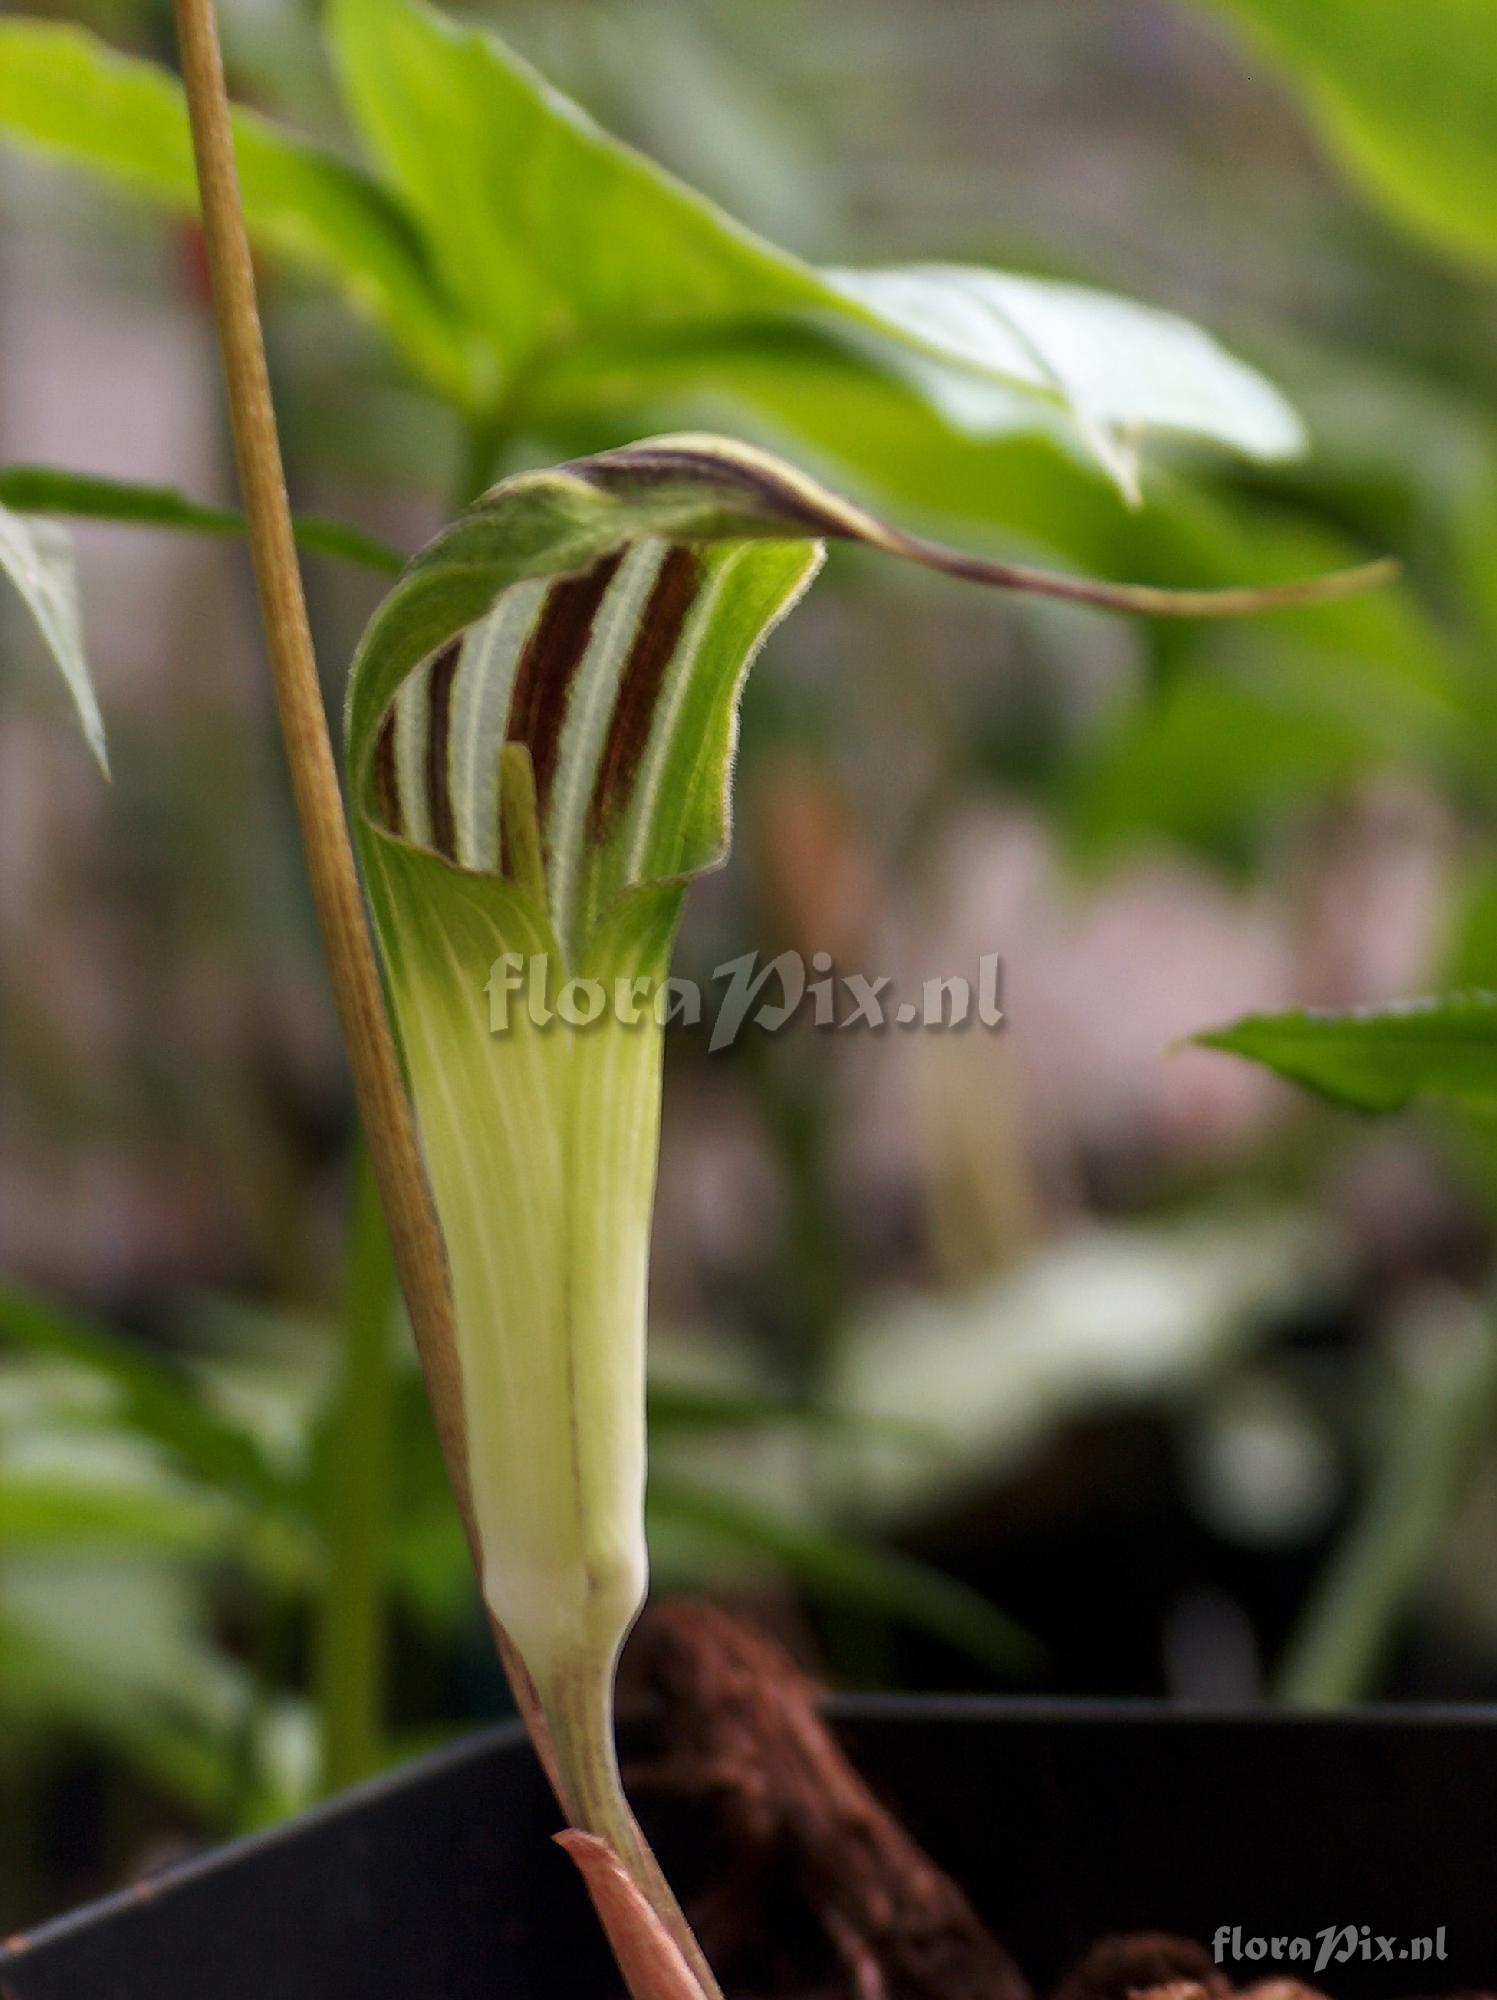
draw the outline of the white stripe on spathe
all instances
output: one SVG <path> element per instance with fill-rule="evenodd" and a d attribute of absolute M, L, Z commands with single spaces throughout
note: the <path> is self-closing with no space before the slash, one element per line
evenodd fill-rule
<path fill-rule="evenodd" d="M 712 625 L 714 615 L 731 572 L 751 544 L 727 551 L 699 590 L 661 683 L 649 738 L 635 778 L 624 837 L 623 885 L 633 885 L 640 880 L 648 855 L 660 789 L 670 753 L 678 715 L 693 675 L 695 664 Z"/>
<path fill-rule="evenodd" d="M 533 630 L 550 584 L 543 578 L 516 584 L 504 592 L 488 615 L 471 628 L 465 640 L 454 687 L 449 758 L 458 861 L 469 868 L 495 874 L 499 866 L 498 805 L 499 764 L 518 661 Z"/>
<path fill-rule="evenodd" d="M 650 537 L 630 549 L 611 582 L 596 615 L 586 652 L 570 673 L 570 688 L 545 828 L 549 901 L 559 935 L 568 939 L 574 913 L 572 907 L 590 805 L 608 729 L 616 707 L 624 670 L 639 636 L 642 618 L 670 546 L 665 540 Z"/>

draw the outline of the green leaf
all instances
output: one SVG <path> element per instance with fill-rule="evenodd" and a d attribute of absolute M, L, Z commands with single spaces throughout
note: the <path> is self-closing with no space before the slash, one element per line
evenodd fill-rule
<path fill-rule="evenodd" d="M 280 1500 L 282 1485 L 253 1436 L 219 1415 L 190 1381 L 113 1331 L 63 1311 L 16 1285 L 0 1282 L 0 1349 L 8 1344 L 44 1358 L 66 1362 L 108 1382 L 120 1398 L 119 1417 L 130 1429 L 161 1446 L 174 1464 L 211 1485 L 241 1492 L 266 1503 Z"/>
<path fill-rule="evenodd" d="M 240 537 L 248 532 L 244 515 L 237 510 L 212 507 L 194 501 L 171 487 L 128 482 L 57 468 L 32 465 L 0 466 L 0 504 L 24 514 L 81 518 L 215 536 Z M 348 524 L 316 516 L 300 515 L 295 520 L 296 539 L 304 551 L 344 560 L 388 574 L 398 573 L 405 559 L 400 552 Z"/>
<path fill-rule="evenodd" d="M 1478 1110 L 1497 1108 L 1497 994 L 1475 992 L 1344 1013 L 1306 1011 L 1248 1017 L 1232 1026 L 1194 1037 L 1200 1044 L 1246 1057 L 1339 1102 L 1369 1111 L 1396 1111 L 1420 1096 L 1450 1100 Z"/>
<path fill-rule="evenodd" d="M 397 206 L 367 175 L 247 111 L 235 116 L 236 144 L 248 224 L 257 241 L 336 283 L 357 309 L 389 335 L 419 376 L 465 407 L 479 395 L 468 338 L 428 268 L 421 246 Z M 21 20 L 0 21 L 0 133 L 187 214 L 196 215 L 198 204 L 185 107 L 178 79 L 157 65 L 120 55 L 80 28 Z"/>
<path fill-rule="evenodd" d="M 1033 1666 L 1039 1651 L 1033 1636 L 975 1591 L 927 1565 L 835 1531 L 696 1484 L 654 1475 L 650 1485 L 650 1511 L 660 1524 L 685 1529 L 719 1544 L 766 1557 L 815 1596 L 922 1628 L 1001 1673 L 1011 1675 Z"/>
<path fill-rule="evenodd" d="M 1233 24 L 1296 83 L 1338 157 L 1396 219 L 1449 251 L 1488 266 L 1497 258 L 1497 13 L 1488 0 L 1432 0 L 1415 8 L 1402 0 L 1205 0 L 1209 10 Z"/>
<path fill-rule="evenodd" d="M 1158 519 L 1159 483 L 1146 510 L 1124 510 L 1091 464 L 1055 447 L 1053 411 L 1009 397 L 1005 426 L 979 437 L 957 423 L 871 352 L 857 352 L 825 330 L 789 324 L 592 342 L 552 359 L 526 390 L 526 408 L 563 449 L 572 438 L 591 449 L 649 431 L 686 427 L 735 431 L 766 448 L 812 451 L 829 477 L 856 475 L 888 505 L 947 522 L 988 522 L 1095 566 L 1098 551 L 1111 550 Z"/>
<path fill-rule="evenodd" d="M 930 411 L 978 438 L 1049 426 L 1062 413 L 1080 439 L 1131 489 L 1137 434 L 1153 429 L 1202 437 L 1266 459 L 1294 453 L 1304 443 L 1298 421 L 1275 390 L 1186 322 L 1100 293 L 981 269 L 936 264 L 867 271 L 814 268 L 755 235 L 642 156 L 605 134 L 491 34 L 459 27 L 415 0 L 331 0 L 330 27 L 350 110 L 373 157 L 422 229 L 438 271 L 494 357 L 496 375 L 523 406 L 546 393 L 546 373 L 621 339 L 638 349 L 686 335 L 733 336 L 747 343 L 783 327 L 821 329 L 913 386 Z"/>
<path fill-rule="evenodd" d="M 247 527 L 241 512 L 200 505 L 170 487 L 140 484 L 41 466 L 0 466 L 0 568 L 17 588 L 69 690 L 88 745 L 107 776 L 108 764 L 104 727 L 84 650 L 71 537 L 49 517 L 64 516 L 217 536 L 244 536 Z M 400 553 L 352 526 L 318 517 L 300 516 L 295 523 L 297 539 L 303 550 L 354 563 L 389 575 L 403 567 Z M 0 23 L 0 52 L 7 31 Z"/>
<path fill-rule="evenodd" d="M 246 112 L 235 123 L 249 224 L 257 240 L 331 280 L 394 341 L 418 376 L 475 419 L 520 422 L 544 406 L 589 415 L 630 364 L 682 341 L 725 345 L 744 359 L 720 376 L 773 417 L 789 401 L 816 415 L 802 390 L 794 336 L 823 343 L 852 378 L 917 406 L 925 424 L 981 442 L 1026 431 L 1080 442 L 1131 492 L 1139 439 L 1150 430 L 1199 438 L 1267 459 L 1298 451 L 1304 441 L 1298 421 L 1275 390 L 1184 320 L 1080 287 L 950 264 L 822 272 L 761 239 L 596 126 L 493 37 L 458 28 L 411 0 L 335 0 L 329 21 L 351 110 L 388 187 Z M 190 214 L 197 205 L 180 86 L 167 70 L 121 56 L 72 27 L 0 22 L 0 131 Z"/>
<path fill-rule="evenodd" d="M 85 656 L 71 540 L 64 530 L 52 524 L 28 520 L 0 504 L 0 569 L 11 581 L 34 622 L 71 695 L 86 741 L 106 776 L 108 764 L 103 723 Z"/>
<path fill-rule="evenodd" d="M 1185 319 L 1091 289 L 967 266 L 930 265 L 878 270 L 831 270 L 822 275 L 878 335 L 889 335 L 927 365 L 903 369 L 941 413 L 975 436 L 1000 434 L 1015 427 L 1011 403 L 993 398 L 985 385 L 995 382 L 1059 400 L 1101 462 L 1130 493 L 1136 489 L 1138 440 L 1149 431 L 1205 439 L 1267 461 L 1298 455 L 1307 443 L 1301 425 L 1278 391 Z"/>

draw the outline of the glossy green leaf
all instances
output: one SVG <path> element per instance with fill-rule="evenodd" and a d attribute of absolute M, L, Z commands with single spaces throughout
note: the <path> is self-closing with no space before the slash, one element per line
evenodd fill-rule
<path fill-rule="evenodd" d="M 87 519 L 221 537 L 242 537 L 247 531 L 242 512 L 199 504 L 171 487 L 130 482 L 46 466 L 12 465 L 0 467 L 0 504 L 22 514 Z M 300 515 L 294 521 L 298 543 L 304 551 L 346 561 L 387 574 L 398 573 L 405 559 L 398 551 L 348 524 L 316 516 Z"/>
<path fill-rule="evenodd" d="M 877 335 L 892 342 L 888 358 L 940 412 L 973 436 L 998 435 L 1017 426 L 1011 401 L 992 397 L 992 383 L 1058 401 L 1100 462 L 1130 494 L 1136 490 L 1138 444 L 1151 432 L 1206 439 L 1259 459 L 1294 457 L 1307 442 L 1299 421 L 1278 391 L 1187 320 L 1088 288 L 967 266 L 924 265 L 872 270 L 831 270 L 821 274 Z M 914 360 L 899 368 L 905 349 Z"/>
<path fill-rule="evenodd" d="M 1487 0 L 1436 0 L 1414 7 L 1401 0 L 1204 0 L 1209 10 L 1242 31 L 1253 50 L 1261 50 L 1298 85 L 1329 142 L 1345 165 L 1397 219 L 1446 249 L 1489 266 L 1497 257 L 1497 13 Z"/>
<path fill-rule="evenodd" d="M 67 687 L 85 737 L 102 770 L 107 774 L 108 764 L 103 723 L 85 655 L 71 539 L 54 523 L 27 519 L 0 504 L 0 570 L 13 584 Z"/>
<path fill-rule="evenodd" d="M 822 328 L 908 382 L 930 410 L 978 438 L 1045 425 L 1045 409 L 1060 415 L 1127 487 L 1138 437 L 1151 429 L 1192 435 L 1269 459 L 1298 451 L 1303 441 L 1298 422 L 1277 391 L 1186 322 L 1105 294 L 976 268 L 931 264 L 884 270 L 816 269 L 760 238 L 593 123 L 493 35 L 455 25 L 417 0 L 331 0 L 331 32 L 351 112 L 374 159 L 420 225 L 443 280 L 493 354 L 495 379 L 521 410 L 546 392 L 546 374 L 619 339 L 647 350 L 653 341 L 730 332 L 748 340 L 783 327 Z"/>
<path fill-rule="evenodd" d="M 1245 1057 L 1337 1101 L 1368 1111 L 1394 1111 L 1421 1097 L 1450 1100 L 1485 1111 L 1497 1107 L 1497 995 L 1475 992 L 1344 1013 L 1309 1011 L 1247 1017 L 1235 1025 L 1195 1037 L 1203 1045 Z"/>
<path fill-rule="evenodd" d="M 249 224 L 259 241 L 329 278 L 392 338 L 419 376 L 478 421 L 519 424 L 544 407 L 598 415 L 635 355 L 648 360 L 683 340 L 736 350 L 748 364 L 720 375 L 774 416 L 787 402 L 804 407 L 795 340 L 807 337 L 877 400 L 911 401 L 925 423 L 982 442 L 1023 431 L 1066 437 L 1090 451 L 1131 491 L 1138 443 L 1150 431 L 1200 438 L 1267 459 L 1300 449 L 1299 423 L 1275 389 L 1185 321 L 1102 293 L 971 267 L 926 264 L 887 270 L 816 269 L 761 239 L 596 126 L 493 37 L 456 27 L 414 0 L 335 0 L 329 22 L 351 110 L 389 188 L 247 112 L 236 124 Z M 20 21 L 0 25 L 0 131 L 190 213 L 195 201 L 179 85 L 167 71 L 118 55 L 79 30 Z"/>
<path fill-rule="evenodd" d="M 472 401 L 475 389 L 468 339 L 427 266 L 420 243 L 397 206 L 367 175 L 249 112 L 239 112 L 234 126 L 248 224 L 259 242 L 335 282 L 356 307 L 388 335 L 421 377 L 462 405 Z M 198 208 L 185 107 L 177 78 L 155 64 L 120 55 L 81 28 L 24 20 L 0 21 L 0 133 L 192 216 Z"/>

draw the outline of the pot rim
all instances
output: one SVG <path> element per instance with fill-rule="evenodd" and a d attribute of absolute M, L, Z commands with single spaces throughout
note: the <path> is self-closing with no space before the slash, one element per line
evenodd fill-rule
<path fill-rule="evenodd" d="M 929 1722 L 940 1726 L 987 1721 L 999 1726 L 1072 1724 L 1081 1729 L 1132 1725 L 1175 1733 L 1193 1729 L 1362 1733 L 1497 1730 L 1497 1703 L 1369 1704 L 1333 1710 L 1287 1709 L 1268 1703 L 1187 1703 L 1156 1698 L 1061 1697 L 978 1694 L 871 1693 L 830 1695 L 825 1708 L 833 1723 L 855 1730 L 860 1722 Z M 355 1818 L 371 1805 L 474 1760 L 515 1749 L 533 1755 L 522 1723 L 517 1718 L 480 1728 L 373 1777 L 276 1824 L 213 1847 L 0 1942 L 0 1973 L 37 1950 L 188 1884 L 210 1879 L 316 1827 Z"/>

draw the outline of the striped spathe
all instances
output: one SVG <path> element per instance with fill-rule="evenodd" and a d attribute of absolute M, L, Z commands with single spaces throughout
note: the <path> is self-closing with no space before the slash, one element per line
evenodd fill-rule
<path fill-rule="evenodd" d="M 1161 616 L 1212 617 L 1293 606 L 1363 587 L 1385 574 L 1381 565 L 1303 583 L 1236 590 L 1180 591 L 1053 574 L 945 548 L 891 526 L 772 456 L 735 441 L 694 436 L 659 439 L 504 482 L 454 525 L 408 571 L 412 593 L 479 587 L 468 579 L 495 577 L 478 615 L 410 653 L 386 683 L 371 750 L 356 751 L 356 777 L 378 830 L 468 872 L 506 877 L 500 773 L 504 744 L 522 745 L 531 762 L 551 924 L 573 964 L 593 924 L 626 890 L 685 878 L 720 860 L 727 838 L 728 793 L 738 694 L 748 661 L 814 576 L 826 540 L 853 541 L 957 577 L 1088 606 Z"/>

